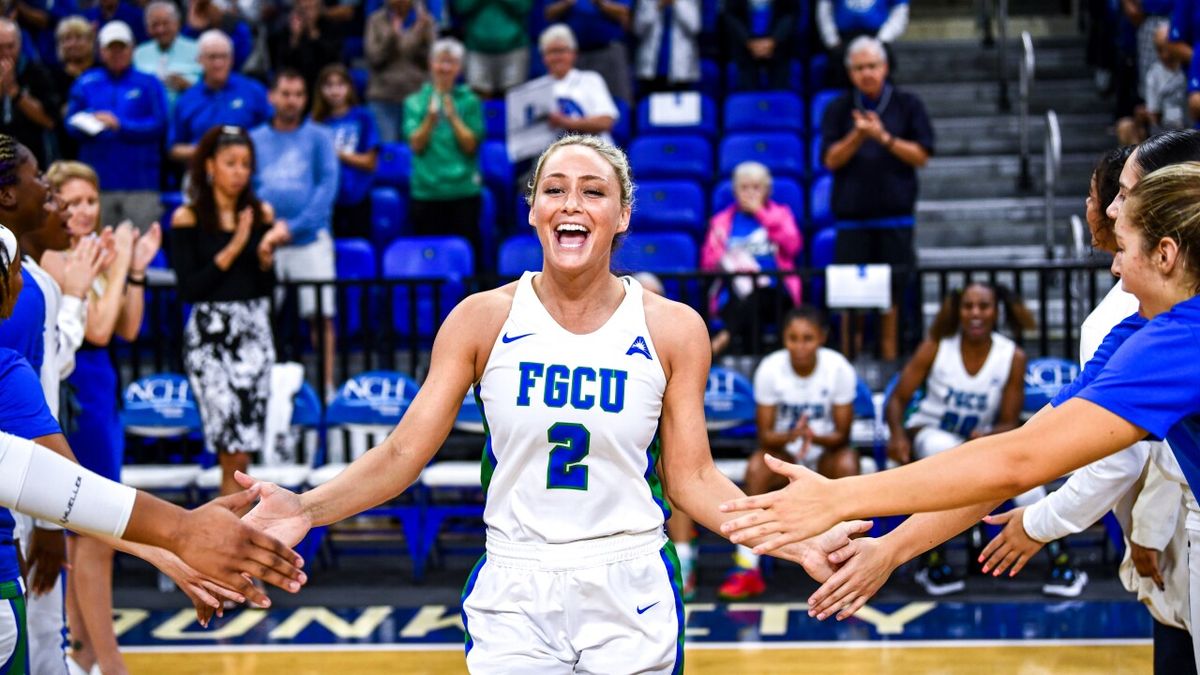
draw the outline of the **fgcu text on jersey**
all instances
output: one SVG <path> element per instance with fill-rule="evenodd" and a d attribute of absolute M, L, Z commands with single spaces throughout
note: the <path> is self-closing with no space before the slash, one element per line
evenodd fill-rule
<path fill-rule="evenodd" d="M 582 366 L 572 368 L 562 365 L 554 364 L 547 366 L 541 363 L 521 362 L 519 366 L 520 376 L 516 406 L 526 407 L 530 405 L 530 391 L 540 385 L 543 390 L 542 400 L 548 408 L 562 408 L 567 405 L 579 410 L 590 410 L 598 404 L 600 409 L 609 413 L 620 413 L 624 407 L 626 383 L 628 379 L 628 371 Z"/>

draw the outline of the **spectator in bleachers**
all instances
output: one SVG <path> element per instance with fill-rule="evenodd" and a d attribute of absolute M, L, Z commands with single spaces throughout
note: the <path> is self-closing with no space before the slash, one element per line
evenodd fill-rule
<path fill-rule="evenodd" d="M 270 109 L 265 88 L 255 80 L 232 71 L 233 65 L 233 44 L 229 37 L 220 30 L 212 29 L 201 35 L 198 41 L 199 54 L 198 58 L 202 71 L 201 80 L 180 96 L 173 114 L 171 156 L 176 162 L 188 163 L 197 142 L 212 126 L 229 125 L 250 129 L 266 122 L 270 115 Z"/>
<path fill-rule="evenodd" d="M 257 154 L 255 181 L 257 194 L 272 204 L 279 219 L 287 224 L 290 241 L 275 253 L 275 271 L 281 281 L 310 282 L 330 282 L 336 280 L 335 255 L 331 233 L 333 206 L 337 195 L 339 164 L 332 136 L 328 130 L 304 119 L 307 95 L 304 77 L 295 70 L 283 70 L 276 75 L 269 94 L 275 117 L 250 132 Z M 314 347 L 322 342 L 317 331 L 323 331 L 324 351 L 323 384 L 328 395 L 333 391 L 335 289 L 331 284 L 320 288 L 321 296 L 319 309 L 315 287 L 301 287 L 299 294 L 300 317 L 311 321 L 320 309 L 324 321 L 312 321 Z"/>
<path fill-rule="evenodd" d="M 75 368 L 66 381 L 78 411 L 72 418 L 74 428 L 67 431 L 67 440 L 81 466 L 119 483 L 124 454 L 124 432 L 118 413 L 118 377 L 107 347 L 115 335 L 132 342 L 140 330 L 143 316 L 146 270 L 161 246 L 162 234 L 157 222 L 139 237 L 132 223 L 125 221 L 113 230 L 111 259 L 88 291 L 84 342 L 75 355 Z M 73 658 L 86 669 L 97 663 L 103 672 L 121 672 L 125 669 L 112 624 L 112 581 L 113 549 L 106 543 L 91 536 L 70 537 L 69 548 L 73 574 L 69 575 L 66 601 L 73 641 L 82 646 L 73 651 Z M 83 238 L 102 233 L 99 178 L 92 168 L 80 162 L 68 161 L 51 164 L 45 177 L 56 197 L 66 204 L 70 217 L 68 224 L 73 246 Z M 63 283 L 66 255 L 48 251 L 42 258 L 45 269 Z"/>
<path fill-rule="evenodd" d="M 98 39 L 103 67 L 92 69 L 81 76 L 72 87 L 67 114 L 68 130 L 80 143 L 80 159 L 94 168 L 100 176 L 103 189 L 102 223 L 118 223 L 127 219 L 143 231 L 160 217 L 160 154 L 168 127 L 165 93 L 157 78 L 132 69 L 133 34 L 129 26 L 119 20 L 103 26 Z M 89 114 L 89 121 L 99 122 L 101 128 L 85 130 L 70 122 L 71 116 L 81 112 Z"/>
<path fill-rule="evenodd" d="M 198 40 L 207 31 L 216 29 L 221 31 L 230 38 L 233 48 L 233 70 L 241 72 L 254 48 L 254 36 L 248 25 L 234 12 L 223 9 L 221 5 L 213 0 L 188 0 L 186 17 L 182 30 L 183 35 Z"/>
<path fill-rule="evenodd" d="M 56 127 L 61 107 L 51 74 L 45 67 L 21 54 L 22 37 L 20 27 L 10 19 L 0 17 L 0 105 L 3 112 L 0 116 L 0 133 L 10 135 L 30 150 L 40 165 L 44 165 L 48 156 L 46 141 L 48 133 Z"/>
<path fill-rule="evenodd" d="M 1130 145 L 1164 129 L 1181 128 L 1188 126 L 1187 78 L 1175 55 L 1167 46 L 1168 25 L 1163 23 L 1158 26 L 1155 36 L 1159 58 L 1147 71 L 1144 82 L 1144 105 L 1138 107 L 1134 117 L 1119 120 L 1117 130 L 1118 139 L 1125 145 Z"/>
<path fill-rule="evenodd" d="M 882 44 L 874 38 L 864 36 L 855 39 L 848 47 L 845 63 L 854 87 L 827 106 L 821 125 L 821 155 L 823 163 L 833 174 L 832 211 L 838 226 L 834 255 L 835 264 L 885 263 L 893 266 L 893 305 L 883 316 L 881 331 L 882 359 L 893 363 L 898 357 L 897 308 L 900 292 L 907 284 L 906 278 L 916 259 L 913 243 L 914 214 L 918 188 L 916 169 L 925 165 L 934 148 L 933 130 L 922 101 L 913 94 L 897 89 L 888 80 L 888 61 Z M 850 354 L 848 315 L 843 315 L 842 352 Z M 855 331 L 861 342 L 862 330 Z M 862 349 L 857 343 L 854 354 Z"/>
<path fill-rule="evenodd" d="M 321 69 L 328 65 L 342 62 L 342 41 L 337 27 L 321 13 L 321 0 L 293 0 L 291 10 L 277 21 L 275 27 L 267 36 L 272 69 L 277 72 L 287 69 L 298 71 L 303 77 L 307 87 L 311 90 Z"/>
<path fill-rule="evenodd" d="M 507 90 L 527 80 L 529 74 L 530 56 L 529 19 L 533 4 L 532 0 L 453 0 L 452 7 L 461 22 L 467 52 L 466 61 L 466 75 L 468 83 L 480 97 L 503 97 Z"/>
<path fill-rule="evenodd" d="M 784 312 L 801 301 L 801 281 L 796 275 L 780 278 L 752 276 L 760 271 L 790 271 L 795 269 L 795 260 L 803 246 L 803 239 L 790 208 L 770 199 L 773 178 L 765 165 L 748 160 L 736 166 L 732 177 L 735 202 L 712 216 L 701 253 L 700 264 L 702 270 L 746 274 L 733 279 L 731 287 L 715 286 L 712 292 L 712 310 L 719 313 L 723 326 L 712 338 L 713 355 L 723 352 L 736 338 L 744 345 L 751 344 L 753 327 L 778 323 Z"/>
<path fill-rule="evenodd" d="M 584 71 L 595 71 L 601 75 L 611 95 L 628 103 L 633 101 L 632 82 L 625 42 L 631 26 L 632 10 L 632 0 L 547 0 L 544 12 L 545 20 L 552 23 L 565 23 L 573 32 L 579 68 Z"/>
<path fill-rule="evenodd" d="M 51 70 L 51 74 L 54 79 L 55 92 L 61 103 L 60 114 L 65 116 L 71 90 L 76 80 L 85 72 L 91 69 L 95 62 L 95 33 L 90 24 L 81 16 L 70 16 L 59 23 L 55 31 L 60 66 Z M 68 126 L 64 123 L 57 126 L 55 137 L 58 147 L 58 157 L 72 159 L 78 157 L 79 143 L 68 131 Z"/>
<path fill-rule="evenodd" d="M 134 38 L 134 45 L 139 44 L 147 39 L 143 8 L 140 4 L 127 3 L 121 0 L 100 0 L 83 12 L 83 16 L 92 23 L 94 29 L 99 30 L 104 26 L 114 21 L 121 21 L 131 28 Z"/>
<path fill-rule="evenodd" d="M 744 488 L 747 495 L 761 494 L 784 487 L 786 478 L 770 470 L 765 462 L 766 454 L 802 465 L 829 478 L 840 478 L 859 474 L 859 452 L 850 446 L 850 433 L 858 379 L 853 367 L 842 354 L 826 347 L 827 325 L 824 315 L 814 308 L 801 306 L 789 312 L 782 322 L 782 348 L 763 358 L 754 373 L 754 391 L 758 447 L 747 463 Z M 718 590 L 718 596 L 725 600 L 742 600 L 762 594 L 767 589 L 759 566 L 759 557 L 747 546 L 739 545 L 734 556 L 735 568 Z"/>
<path fill-rule="evenodd" d="M 700 79 L 699 58 L 699 35 L 701 28 L 701 9 L 699 0 L 637 0 L 633 30 L 638 41 L 636 56 L 636 71 L 642 93 L 657 91 L 670 91 L 694 88 Z"/>
<path fill-rule="evenodd" d="M 722 15 L 730 53 L 738 69 L 738 89 L 745 90 L 766 89 L 783 90 L 789 88 L 790 72 L 790 48 L 793 44 L 792 37 L 795 32 L 798 10 L 796 0 L 728 0 Z"/>
<path fill-rule="evenodd" d="M 189 200 L 172 215 L 170 238 L 172 258 L 181 301 L 194 303 L 185 330 L 184 362 L 202 419 L 206 447 L 217 453 L 222 472 L 221 495 L 241 491 L 233 477 L 235 470 L 248 470 L 250 454 L 263 448 L 271 370 L 275 357 L 268 301 L 274 285 L 273 258 L 277 247 L 287 240 L 287 226 L 277 220 L 270 204 L 257 198 L 253 189 L 254 145 L 245 130 L 232 126 L 217 126 L 207 132 L 198 142 L 189 171 Z"/>
<path fill-rule="evenodd" d="M 864 35 L 874 37 L 884 44 L 890 62 L 895 68 L 894 53 L 890 48 L 891 43 L 901 36 L 907 27 L 909 16 L 909 0 L 818 0 L 816 12 L 817 22 L 822 42 L 829 54 L 829 63 L 834 65 L 827 70 L 826 87 L 839 88 L 849 85 L 846 71 L 836 65 L 843 62 L 845 57 L 845 47 L 856 38 Z"/>
<path fill-rule="evenodd" d="M 1137 93 L 1143 100 L 1147 94 L 1145 88 L 1149 71 L 1153 65 L 1160 62 L 1159 46 L 1165 44 L 1166 36 L 1158 37 L 1159 28 L 1166 28 L 1169 34 L 1170 16 L 1174 0 L 1122 0 L 1122 8 L 1127 19 L 1137 31 L 1136 41 L 1137 75 Z"/>
<path fill-rule="evenodd" d="M 199 47 L 195 40 L 179 34 L 181 23 L 178 7 L 169 0 L 155 0 L 145 7 L 146 30 L 151 38 L 134 49 L 133 66 L 140 71 L 158 77 L 167 93 L 168 106 L 172 109 L 180 94 L 195 84 L 198 80 L 202 71 L 199 61 Z"/>
<path fill-rule="evenodd" d="M 598 135 L 607 142 L 613 142 L 610 133 L 620 114 L 606 84 L 604 78 L 594 71 L 576 69 L 577 45 L 574 33 L 570 27 L 561 23 L 548 26 L 539 36 L 539 47 L 547 73 L 539 79 L 552 81 L 557 109 L 549 114 L 549 125 L 566 133 L 581 133 Z"/>
<path fill-rule="evenodd" d="M 436 37 L 436 28 L 432 18 L 421 2 L 409 0 L 388 0 L 387 4 L 372 13 L 367 20 L 364 50 L 369 67 L 369 76 L 366 97 L 379 129 L 381 141 L 387 143 L 401 140 L 405 111 L 405 100 L 429 79 L 429 48 Z"/>
<path fill-rule="evenodd" d="M 344 65 L 334 64 L 324 68 L 318 78 L 317 89 L 312 111 L 312 120 L 328 127 L 333 135 L 334 145 L 340 164 L 340 174 L 337 199 L 333 213 L 333 231 L 336 237 L 352 237 L 371 238 L 371 212 L 370 191 L 378 157 L 379 139 L 374 120 L 369 110 L 359 104 L 349 72 Z"/>
<path fill-rule="evenodd" d="M 455 84 L 461 72 L 465 49 L 461 43 L 451 38 L 444 38 L 434 43 L 430 55 L 430 71 L 433 79 L 406 100 L 403 131 L 412 152 L 409 212 L 409 223 L 416 235 L 459 235 L 470 241 L 477 258 L 481 255 L 479 223 L 481 204 L 481 176 L 479 166 L 479 148 L 485 135 L 480 101 L 467 85 Z"/>

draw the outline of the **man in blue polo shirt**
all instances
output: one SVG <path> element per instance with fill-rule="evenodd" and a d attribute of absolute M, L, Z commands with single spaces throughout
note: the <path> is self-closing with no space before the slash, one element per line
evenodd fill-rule
<path fill-rule="evenodd" d="M 199 60 L 202 70 L 202 79 L 181 95 L 177 101 L 173 117 L 170 155 L 173 160 L 184 163 L 188 162 L 200 137 L 212 127 L 220 125 L 230 125 L 251 129 L 267 121 L 270 116 L 270 108 L 264 87 L 256 81 L 232 71 L 234 50 L 232 40 L 219 30 L 212 29 L 202 34 L 198 40 Z"/>
<path fill-rule="evenodd" d="M 898 356 L 896 292 L 904 287 L 904 278 L 915 264 L 913 241 L 914 213 L 918 190 L 916 169 L 924 166 L 933 151 L 933 131 L 923 103 L 914 95 L 899 90 L 888 81 L 888 61 L 881 41 L 864 35 L 852 41 L 847 49 L 846 66 L 854 87 L 827 107 L 821 124 L 821 154 L 824 165 L 833 173 L 832 210 L 838 225 L 834 261 L 839 264 L 885 263 L 893 266 L 893 304 L 881 321 L 882 358 L 894 362 Z M 850 346 L 844 339 L 844 351 Z"/>
<path fill-rule="evenodd" d="M 116 224 L 128 218 L 143 232 L 160 217 L 160 154 L 168 123 L 165 92 L 156 77 L 132 69 L 134 37 L 130 27 L 122 21 L 111 21 L 100 30 L 98 38 L 103 66 L 91 69 L 80 76 L 71 89 L 66 124 L 69 134 L 80 141 L 79 159 L 93 167 L 100 177 L 103 192 L 101 221 L 106 224 Z"/>

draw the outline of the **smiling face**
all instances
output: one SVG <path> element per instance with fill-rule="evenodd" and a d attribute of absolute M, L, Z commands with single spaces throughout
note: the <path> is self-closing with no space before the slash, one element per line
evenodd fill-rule
<path fill-rule="evenodd" d="M 986 339 L 995 329 L 998 314 L 995 293 L 991 288 L 977 284 L 973 284 L 964 289 L 960 302 L 960 330 L 965 338 L 972 341 Z"/>
<path fill-rule="evenodd" d="M 94 233 L 98 229 L 100 210 L 99 193 L 95 186 L 89 181 L 79 178 L 73 178 L 64 182 L 58 192 L 58 198 L 65 203 L 69 213 L 68 226 L 71 236 L 78 238 Z"/>
<path fill-rule="evenodd" d="M 576 51 L 565 40 L 554 40 L 548 44 L 542 52 L 543 62 L 548 72 L 556 79 L 562 79 L 574 67 L 577 55 Z"/>
<path fill-rule="evenodd" d="M 574 269 L 578 269 L 601 264 L 607 269 L 615 236 L 628 228 L 631 207 L 622 205 L 621 184 L 612 165 L 595 150 L 581 145 L 566 145 L 556 150 L 544 160 L 534 191 L 528 222 L 534 227 L 541 242 L 547 266 Z"/>

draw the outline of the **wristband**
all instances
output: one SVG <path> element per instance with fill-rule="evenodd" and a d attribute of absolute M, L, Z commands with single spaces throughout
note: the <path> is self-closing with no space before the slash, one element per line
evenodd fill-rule
<path fill-rule="evenodd" d="M 127 285 L 138 286 L 146 286 L 146 277 L 144 273 L 140 276 L 136 277 L 132 275 L 127 276 L 126 281 Z"/>

